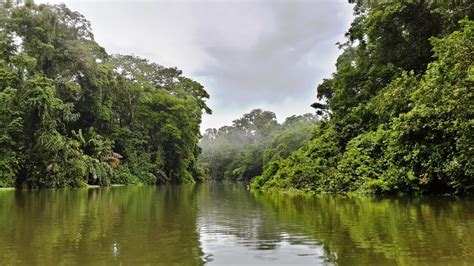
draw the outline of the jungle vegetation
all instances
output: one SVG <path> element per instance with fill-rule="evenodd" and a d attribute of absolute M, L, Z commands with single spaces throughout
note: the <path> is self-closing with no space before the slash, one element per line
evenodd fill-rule
<path fill-rule="evenodd" d="M 318 120 L 316 115 L 310 114 L 288 117 L 281 125 L 277 121 L 276 116 L 273 112 L 256 109 L 238 119 L 234 120 L 231 126 L 224 126 L 218 129 L 211 128 L 206 130 L 199 144 L 203 150 L 200 156 L 200 161 L 206 170 L 207 177 L 216 180 L 249 181 L 256 176 L 261 175 L 264 170 L 272 164 L 270 162 L 286 158 L 294 151 L 301 147 L 304 143 L 310 139 L 312 131 Z"/>
<path fill-rule="evenodd" d="M 208 160 L 209 156 L 202 158 L 212 171 L 219 169 L 216 175 L 230 178 L 243 177 L 250 181 L 252 189 L 293 189 L 311 192 L 352 192 L 394 194 L 432 193 L 443 194 L 468 194 L 474 191 L 474 101 L 473 93 L 474 77 L 474 4 L 454 1 L 349 1 L 354 3 L 354 19 L 346 34 L 347 42 L 337 43 L 342 51 L 336 63 L 336 72 L 317 86 L 317 102 L 312 105 L 321 119 L 313 127 L 310 140 L 298 143 L 279 156 L 279 149 L 291 140 L 282 136 L 274 152 L 272 147 L 255 152 L 247 145 L 239 146 L 237 152 L 230 148 L 219 150 L 239 155 L 217 155 L 218 160 Z M 225 127 L 217 131 L 208 130 L 205 138 L 215 139 L 214 145 L 222 145 L 219 135 L 228 133 Z M 249 171 L 249 166 L 258 163 L 258 169 Z M 209 149 L 207 143 L 204 147 L 204 154 L 212 153 Z"/>
<path fill-rule="evenodd" d="M 202 113 L 212 113 L 205 103 L 209 96 L 201 84 L 186 77 L 176 68 L 169 68 L 132 55 L 109 55 L 94 39 L 90 23 L 80 13 L 72 11 L 64 5 L 35 4 L 31 1 L 1 1 L 0 6 L 0 187 L 54 188 L 83 186 L 87 184 L 103 185 L 118 184 L 154 184 L 202 181 L 204 174 L 196 159 L 201 149 L 197 146 L 200 135 L 200 126 Z"/>
<path fill-rule="evenodd" d="M 205 103 L 209 96 L 201 84 L 184 76 L 179 69 L 166 67 L 132 55 L 109 55 L 94 39 L 89 21 L 80 14 L 60 5 L 35 4 L 31 1 L 1 1 L 0 6 L 0 187 L 52 188 L 118 184 L 158 184 L 202 181 L 207 176 L 218 180 L 222 179 L 250 181 L 253 189 L 293 189 L 314 192 L 410 193 L 470 194 L 474 188 L 473 120 L 474 50 L 474 4 L 452 1 L 350 1 L 354 6 L 354 20 L 346 34 L 346 41 L 337 44 L 342 52 L 336 63 L 336 71 L 317 86 L 316 115 L 292 116 L 279 125 L 274 113 L 257 109 L 234 121 L 231 126 L 207 130 L 199 143 L 201 115 L 212 112 Z"/>

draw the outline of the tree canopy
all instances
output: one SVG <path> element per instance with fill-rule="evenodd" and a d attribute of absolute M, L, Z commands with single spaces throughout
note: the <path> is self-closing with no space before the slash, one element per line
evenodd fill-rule
<path fill-rule="evenodd" d="M 204 178 L 203 172 L 197 161 L 199 133 L 202 114 L 212 112 L 205 103 L 209 96 L 201 84 L 183 76 L 180 70 L 163 66 L 135 56 L 127 55 L 109 55 L 94 39 L 89 21 L 79 13 L 70 10 L 64 5 L 35 4 L 31 1 L 15 3 L 7 1 L 0 4 L 0 186 L 37 187 L 74 187 L 90 184 L 100 185 L 138 183 L 152 184 L 168 182 L 193 182 Z"/>

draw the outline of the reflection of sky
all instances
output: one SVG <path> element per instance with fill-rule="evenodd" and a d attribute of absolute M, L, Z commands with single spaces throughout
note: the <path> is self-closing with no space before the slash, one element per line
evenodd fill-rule
<path fill-rule="evenodd" d="M 210 212 L 206 213 L 202 213 L 198 219 L 198 229 L 201 247 L 204 253 L 203 260 L 211 264 L 223 265 L 236 264 L 244 265 L 265 264 L 290 265 L 301 264 L 329 264 L 325 261 L 326 257 L 323 248 L 312 240 L 302 236 L 295 236 L 283 231 L 279 232 L 273 232 L 276 237 L 272 238 L 259 236 L 258 228 L 262 226 L 262 220 L 249 214 L 249 217 L 238 217 L 241 219 L 231 220 L 227 216 L 227 220 L 222 220 L 222 216 L 215 212 Z M 228 225 L 234 221 L 235 225 Z"/>

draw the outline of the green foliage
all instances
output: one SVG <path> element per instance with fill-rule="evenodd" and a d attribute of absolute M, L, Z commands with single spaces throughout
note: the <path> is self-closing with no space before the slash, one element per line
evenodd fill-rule
<path fill-rule="evenodd" d="M 369 4 L 358 0 L 354 8 L 356 17 L 347 34 L 348 42 L 340 47 L 345 49 L 337 61 L 337 70 L 330 79 L 325 79 L 318 89 L 318 99 L 324 102 L 312 104 L 321 113 L 329 114 L 329 120 L 319 125 L 312 139 L 286 159 L 270 160 L 261 176 L 254 179 L 251 186 L 256 189 L 280 188 L 322 192 L 413 193 L 446 193 L 469 194 L 474 190 L 473 149 L 473 133 L 474 102 L 473 93 L 474 25 L 472 4 L 466 7 L 448 3 L 416 2 L 376 2 Z M 455 20 L 465 16 L 469 17 L 458 24 Z"/>
<path fill-rule="evenodd" d="M 0 168 L 0 187 L 14 186 L 15 178 L 18 173 L 23 155 L 17 146 L 19 146 L 15 137 L 17 135 L 22 134 L 22 119 L 19 110 L 14 110 L 14 99 L 16 90 L 10 88 L 0 93 Z"/>
<path fill-rule="evenodd" d="M 257 178 L 258 186 L 255 182 L 252 187 L 257 188 L 263 187 L 268 188 L 278 187 L 281 188 L 288 188 L 292 187 L 303 190 L 319 190 L 330 187 L 333 178 L 336 172 L 337 159 L 340 155 L 340 150 L 337 144 L 337 137 L 334 128 L 326 123 L 320 123 L 314 133 L 315 137 L 311 141 L 307 142 L 298 150 L 293 153 L 287 158 L 283 160 L 271 162 L 271 165 L 263 175 Z"/>
<path fill-rule="evenodd" d="M 112 179 L 112 182 L 115 184 L 137 184 L 141 183 L 139 178 L 131 173 L 130 174 L 130 170 L 128 168 L 122 167 L 120 172 Z M 154 183 L 155 179 L 154 181 L 150 183 Z"/>
<path fill-rule="evenodd" d="M 316 122 L 316 117 L 310 114 L 288 117 L 283 124 L 278 124 L 274 113 L 258 109 L 243 115 L 243 117 L 234 121 L 232 126 L 225 126 L 219 129 L 208 129 L 204 135 L 200 143 L 203 150 L 200 160 L 205 167 L 209 176 L 213 179 L 219 180 L 223 179 L 248 181 L 257 176 L 261 175 L 271 163 L 287 157 L 294 151 L 303 145 L 310 137 Z"/>
<path fill-rule="evenodd" d="M 414 106 L 409 112 L 402 114 L 392 122 L 393 131 L 392 135 L 394 139 L 390 146 L 392 154 L 392 162 L 399 167 L 410 169 L 414 174 L 416 181 L 426 183 L 430 190 L 443 193 L 448 192 L 465 193 L 472 191 L 474 184 L 473 137 L 474 97 L 473 90 L 474 80 L 472 75 L 474 62 L 474 22 L 464 20 L 464 30 L 455 32 L 445 38 L 432 40 L 434 48 L 436 59 L 429 67 L 418 87 L 411 95 L 414 100 Z M 402 175 L 397 177 L 407 179 L 407 176 Z"/>
<path fill-rule="evenodd" d="M 203 172 L 196 159 L 199 152 L 197 145 L 202 113 L 211 113 L 205 102 L 209 96 L 200 84 L 181 75 L 181 71 L 175 68 L 168 68 L 133 56 L 109 55 L 94 40 L 90 24 L 81 14 L 72 11 L 63 5 L 37 5 L 31 2 L 25 3 L 0 3 L 0 186 L 14 186 L 35 188 L 46 187 L 75 187 L 91 184 L 107 186 L 113 183 L 138 183 L 151 184 L 169 182 L 195 182 L 203 179 Z"/>
<path fill-rule="evenodd" d="M 349 142 L 343 156 L 339 161 L 337 167 L 337 173 L 335 177 L 335 181 L 333 187 L 334 191 L 339 191 L 350 192 L 359 190 L 369 192 L 371 191 L 384 192 L 388 189 L 384 185 L 383 175 L 386 162 L 384 159 L 384 152 L 386 145 L 385 141 L 387 132 L 382 129 L 378 129 L 380 130 L 367 132 L 356 137 Z"/>

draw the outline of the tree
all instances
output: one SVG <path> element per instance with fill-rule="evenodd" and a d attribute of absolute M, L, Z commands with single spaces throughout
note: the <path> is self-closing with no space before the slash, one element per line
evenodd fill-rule
<path fill-rule="evenodd" d="M 2 154 L 0 158 L 0 186 L 52 187 L 81 186 L 86 184 L 107 185 L 114 183 L 134 183 L 191 182 L 203 180 L 202 169 L 196 159 L 200 151 L 197 145 L 202 114 L 212 112 L 205 103 L 209 96 L 201 84 L 183 76 L 181 71 L 176 68 L 168 68 L 134 56 L 110 55 L 94 40 L 90 24 L 80 13 L 69 10 L 65 5 L 37 5 L 32 2 L 16 3 L 7 2 L 0 4 L 0 126 L 0 141 Z"/>

